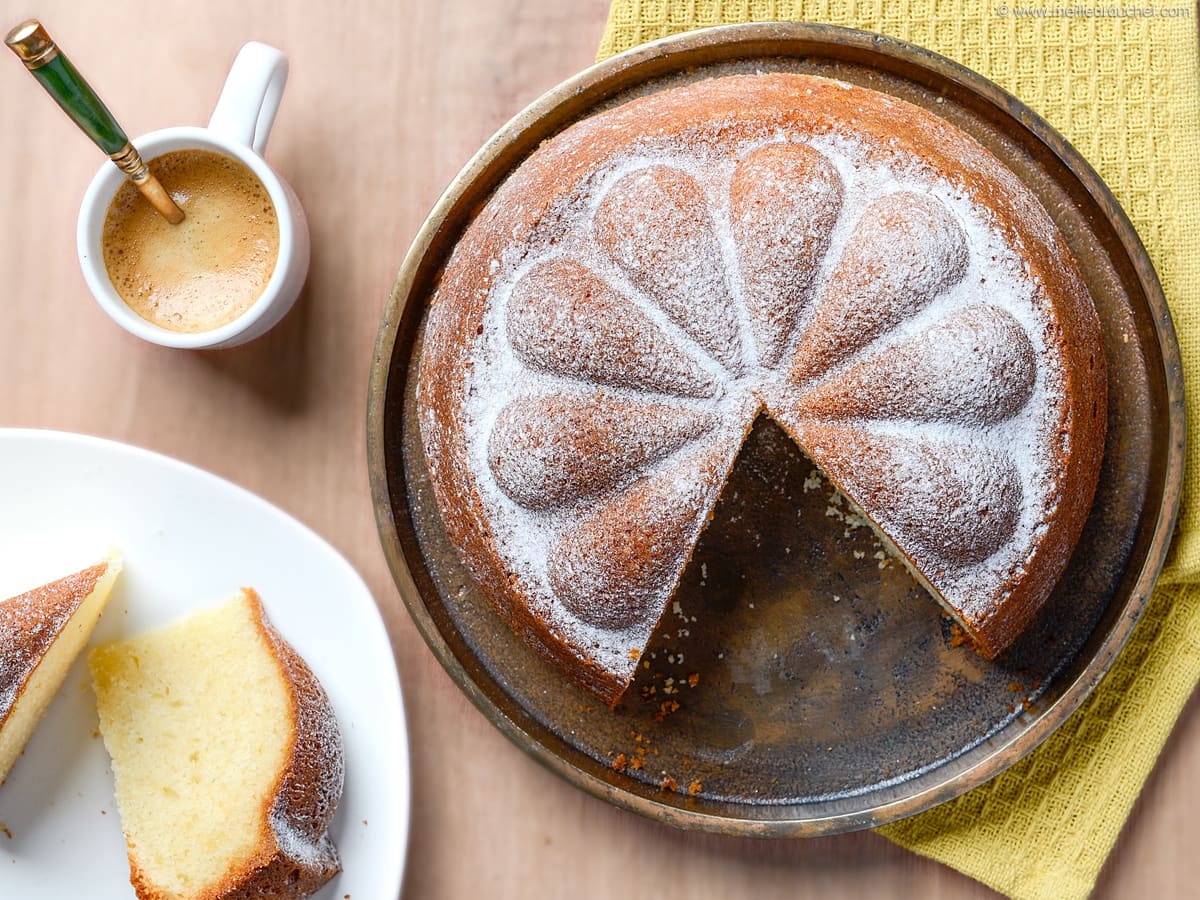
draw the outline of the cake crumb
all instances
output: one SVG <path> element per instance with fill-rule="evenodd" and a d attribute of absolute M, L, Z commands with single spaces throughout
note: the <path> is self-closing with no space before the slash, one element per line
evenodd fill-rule
<path fill-rule="evenodd" d="M 700 678 L 699 673 L 691 673 L 687 678 L 687 682 L 690 688 L 694 688 L 698 685 Z"/>
<path fill-rule="evenodd" d="M 659 786 L 660 790 L 665 791 L 672 791 L 677 792 L 679 789 L 678 783 L 674 778 L 667 776 L 662 779 Z"/>
<path fill-rule="evenodd" d="M 642 769 L 645 761 L 644 756 L 635 756 L 629 760 L 629 768 L 636 770 Z"/>
<path fill-rule="evenodd" d="M 669 715 L 675 712 L 680 708 L 680 704 L 674 700 L 668 700 L 662 702 L 659 707 L 659 711 L 655 714 L 654 719 L 657 722 L 661 722 Z"/>
<path fill-rule="evenodd" d="M 640 651 L 636 648 L 631 648 L 628 652 L 628 657 L 635 662 L 639 659 L 641 655 Z"/>
<path fill-rule="evenodd" d="M 613 760 L 610 767 L 616 772 L 621 773 L 626 770 L 628 763 L 628 759 L 624 753 L 619 753 Z"/>
<path fill-rule="evenodd" d="M 689 785 L 687 791 L 689 796 L 696 796 L 702 789 L 702 784 L 699 779 L 694 779 Z"/>

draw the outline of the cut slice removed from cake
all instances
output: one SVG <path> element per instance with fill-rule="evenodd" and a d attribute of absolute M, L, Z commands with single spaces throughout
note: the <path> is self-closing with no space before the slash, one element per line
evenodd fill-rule
<path fill-rule="evenodd" d="M 87 642 L 107 602 L 113 585 L 122 567 L 120 558 L 113 556 L 104 561 L 0 603 L 0 784 L 4 781 L 63 682 L 72 664 Z"/>
<path fill-rule="evenodd" d="M 339 856 L 327 832 L 342 793 L 344 766 L 340 732 L 326 693 L 306 663 L 269 623 L 257 593 L 246 588 L 228 602 L 140 636 L 96 648 L 89 658 L 104 743 L 112 759 L 118 805 L 127 844 L 132 883 L 139 898 L 303 897 L 315 892 L 340 871 Z"/>

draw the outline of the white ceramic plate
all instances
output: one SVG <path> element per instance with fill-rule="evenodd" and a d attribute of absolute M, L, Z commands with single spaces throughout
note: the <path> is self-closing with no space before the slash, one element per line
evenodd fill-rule
<path fill-rule="evenodd" d="M 342 728 L 346 761 L 345 791 L 331 830 L 345 870 L 316 896 L 325 900 L 394 900 L 399 894 L 407 842 L 410 793 L 407 736 L 395 663 L 384 625 L 367 587 L 349 564 L 315 533 L 255 495 L 194 467 L 147 451 L 99 439 L 56 432 L 0 429 L 0 598 L 9 597 L 97 561 L 111 545 L 124 555 L 125 567 L 91 643 L 131 636 L 227 598 L 243 585 L 257 588 L 271 621 L 308 662 L 328 692 Z M 0 793 L 0 898 L 133 898 L 108 756 L 97 733 L 97 715 L 84 660 L 79 659 Z"/>

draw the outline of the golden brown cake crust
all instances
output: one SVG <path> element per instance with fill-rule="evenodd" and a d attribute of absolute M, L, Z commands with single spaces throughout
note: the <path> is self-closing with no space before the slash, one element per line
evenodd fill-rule
<path fill-rule="evenodd" d="M 344 781 L 344 757 L 340 731 L 327 695 L 307 664 L 268 621 L 257 593 L 251 588 L 242 588 L 253 609 L 255 623 L 278 664 L 291 700 L 292 724 L 288 756 L 276 783 L 263 799 L 264 828 L 255 851 L 246 859 L 237 861 L 218 883 L 190 900 L 251 900 L 255 898 L 297 898 L 313 894 L 342 870 L 338 854 L 327 832 L 341 797 Z M 176 900 L 173 894 L 161 892 L 140 868 L 130 847 L 131 881 L 140 900 Z"/>
<path fill-rule="evenodd" d="M 93 590 L 99 580 L 108 570 L 109 562 L 103 562 L 0 603 L 0 728 L 19 700 L 34 671 L 67 622 Z"/>
<path fill-rule="evenodd" d="M 1089 512 L 1099 472 L 1106 426 L 1106 372 L 1096 314 L 1065 242 L 1036 198 L 994 156 L 965 133 L 927 111 L 863 88 L 809 76 L 773 74 L 727 77 L 699 82 L 644 97 L 586 119 L 547 142 L 518 168 L 483 207 L 455 248 L 431 303 L 419 370 L 418 405 L 423 443 L 441 516 L 470 571 L 508 623 L 545 657 L 607 702 L 617 701 L 631 678 L 598 661 L 591 649 L 540 614 L 526 579 L 506 562 L 472 462 L 467 432 L 476 346 L 484 332 L 489 298 L 503 276 L 523 260 L 509 258 L 518 246 L 531 263 L 555 241 L 556 217 L 597 166 L 649 141 L 679 140 L 706 146 L 782 132 L 827 140 L 846 133 L 858 139 L 864 165 L 902 158 L 933 177 L 951 176 L 964 200 L 985 211 L 1006 246 L 1020 249 L 1038 301 L 1048 312 L 1039 340 L 1058 358 L 1060 387 L 1047 401 L 1046 431 L 1059 436 L 1053 495 L 1044 498 L 1044 534 L 1026 558 L 1021 576 L 1005 577 L 994 585 L 994 600 L 957 612 L 982 652 L 990 656 L 1006 648 L 1039 609 L 1064 568 Z M 804 440 L 800 390 L 797 382 L 758 393 L 763 406 L 826 470 L 839 468 L 835 451 L 823 458 Z M 618 240 L 620 231 L 606 226 L 599 238 Z M 959 261 L 952 247 L 945 263 L 951 270 Z M 641 647 L 618 648 L 636 659 Z M 938 572 L 923 573 L 936 583 Z"/>

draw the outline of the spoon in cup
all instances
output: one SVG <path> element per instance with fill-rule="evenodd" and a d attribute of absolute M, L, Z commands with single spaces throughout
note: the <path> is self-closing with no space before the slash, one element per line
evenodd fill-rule
<path fill-rule="evenodd" d="M 157 211 L 172 224 L 179 224 L 185 215 L 149 169 L 129 140 L 124 131 L 90 86 L 52 40 L 38 20 L 26 20 L 9 31 L 5 43 L 18 57 L 58 104 L 92 141 L 125 173 Z"/>

